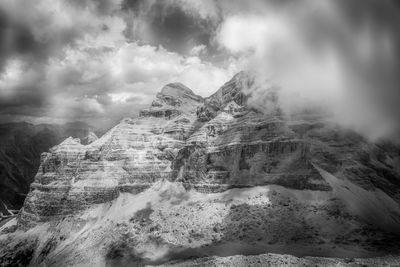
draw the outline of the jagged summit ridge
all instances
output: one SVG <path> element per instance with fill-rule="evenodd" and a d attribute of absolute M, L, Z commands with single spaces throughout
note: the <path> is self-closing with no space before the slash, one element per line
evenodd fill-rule
<path fill-rule="evenodd" d="M 180 116 L 182 117 L 189 116 L 193 109 L 200 105 L 204 100 L 201 96 L 195 95 L 192 90 L 180 83 L 172 83 L 165 86 L 161 89 L 161 92 L 157 93 L 156 98 L 148 109 L 141 110 L 138 116 L 143 117 L 161 117 L 171 119 Z"/>
<path fill-rule="evenodd" d="M 219 109 L 223 109 L 229 102 L 234 102 L 239 105 L 246 105 L 247 95 L 250 91 L 249 88 L 254 84 L 254 76 L 247 72 L 241 71 L 234 76 L 231 80 L 227 82 L 219 89 L 213 94 L 210 97 L 206 98 L 206 102 L 210 105 L 214 107 Z"/>
<path fill-rule="evenodd" d="M 28 228 L 43 229 L 35 238 L 39 240 L 31 265 L 66 266 L 120 266 L 126 263 L 160 264 L 172 260 L 175 255 L 184 255 L 188 258 L 203 257 L 236 245 L 230 255 L 247 253 L 251 250 L 264 252 L 272 249 L 284 254 L 315 255 L 333 257 L 357 257 L 391 251 L 398 252 L 400 248 L 396 236 L 400 231 L 400 183 L 399 170 L 396 165 L 400 158 L 398 150 L 382 145 L 372 144 L 357 134 L 332 125 L 320 116 L 304 116 L 299 119 L 270 112 L 262 112 L 249 107 L 248 98 L 251 81 L 241 74 L 225 84 L 214 94 L 207 98 L 197 97 L 183 85 L 167 85 L 156 96 L 150 107 L 140 112 L 140 117 L 124 119 L 100 138 L 86 144 L 70 138 L 42 154 L 40 167 L 18 218 L 19 230 Z M 21 246 L 3 242 L 0 251 L 10 251 L 15 254 Z"/>
<path fill-rule="evenodd" d="M 195 99 L 199 101 L 202 101 L 202 97 L 201 97 L 197 95 L 190 89 L 181 83 L 171 83 L 169 84 L 168 84 L 162 88 L 160 94 L 166 96 L 170 96 L 178 98 L 184 97 L 182 98 L 190 98 Z"/>
<path fill-rule="evenodd" d="M 287 121 L 275 115 L 252 111 L 246 104 L 246 91 L 253 81 L 247 73 L 241 72 L 221 87 L 216 93 L 205 99 L 196 95 L 187 87 L 178 83 L 169 84 L 162 88 L 149 108 L 141 111 L 139 118 L 125 119 L 104 135 L 84 145 L 70 138 L 42 155 L 41 164 L 20 216 L 20 224 L 26 226 L 30 224 L 80 212 L 94 204 L 113 200 L 122 192 L 139 193 L 148 188 L 157 181 L 166 180 L 182 183 L 187 189 L 193 189 L 202 192 L 218 192 L 233 188 L 275 184 L 290 188 L 304 190 L 330 191 L 331 187 L 321 176 L 312 163 L 317 164 L 332 173 L 349 177 L 354 177 L 361 167 L 358 150 L 367 144 L 361 144 L 362 140 L 344 135 L 331 139 L 325 137 L 327 131 L 334 131 L 318 121 Z M 380 187 L 390 188 L 391 182 L 385 179 L 379 179 Z"/>

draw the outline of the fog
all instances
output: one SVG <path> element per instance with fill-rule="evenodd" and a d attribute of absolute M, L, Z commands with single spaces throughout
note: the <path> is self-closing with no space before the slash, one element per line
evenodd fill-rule
<path fill-rule="evenodd" d="M 252 93 L 252 104 L 268 109 L 268 105 L 264 103 L 270 86 L 275 86 L 283 111 L 290 114 L 307 107 L 317 106 L 332 116 L 337 123 L 362 133 L 374 140 L 382 138 L 400 139 L 400 101 L 399 78 L 400 6 L 397 1 L 383 0 L 328 0 L 324 1 L 298 0 L 255 0 L 251 1 L 227 0 L 171 0 L 165 1 L 117 0 L 113 1 L 91 0 L 82 1 L 42 0 L 34 4 L 26 0 L 0 0 L 0 121 L 59 122 L 81 120 L 98 125 L 106 123 L 109 127 L 125 116 L 135 116 L 140 109 L 149 105 L 157 92 L 168 82 L 182 82 L 198 94 L 208 97 L 237 72 L 244 70 L 257 74 L 257 81 L 255 88 L 248 88 Z"/>
<path fill-rule="evenodd" d="M 295 113 L 304 108 L 318 108 L 333 116 L 335 122 L 364 134 L 374 140 L 381 138 L 399 138 L 400 113 L 399 106 L 400 101 L 399 74 L 399 28 L 398 9 L 390 1 L 354 1 L 350 4 L 344 1 L 300 1 L 292 2 L 287 0 L 285 5 L 271 1 L 258 8 L 258 15 L 250 12 L 232 15 L 226 18 L 219 29 L 216 41 L 222 46 L 240 58 L 243 69 L 256 73 L 257 81 L 251 90 L 252 95 L 250 99 L 256 107 L 262 107 L 268 96 L 268 87 L 273 86 L 278 94 L 279 102 L 285 113 Z M 263 106 L 268 109 L 268 103 Z"/>

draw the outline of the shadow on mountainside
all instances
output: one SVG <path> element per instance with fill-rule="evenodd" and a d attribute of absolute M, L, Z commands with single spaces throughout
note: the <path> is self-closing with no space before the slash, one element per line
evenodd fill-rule
<path fill-rule="evenodd" d="M 198 247 L 189 248 L 170 244 L 162 239 L 155 240 L 157 247 L 165 251 L 164 256 L 156 260 L 150 260 L 143 254 L 136 252 L 133 244 L 126 241 L 122 241 L 112 246 L 107 255 L 107 266 L 130 266 L 134 263 L 138 266 L 150 264 L 157 265 L 173 261 L 177 262 L 204 257 L 213 256 L 254 255 L 270 253 L 294 255 L 298 257 L 311 256 L 346 258 L 356 258 L 374 257 L 398 253 L 400 249 L 400 235 L 383 231 L 373 225 L 363 222 L 359 217 L 349 214 L 341 200 L 337 198 L 331 198 L 325 201 L 313 202 L 304 201 L 289 193 L 286 189 L 277 186 L 266 193 L 270 203 L 252 205 L 246 203 L 237 205 L 226 202 L 230 206 L 228 215 L 219 223 L 215 224 L 212 230 L 215 237 L 212 242 Z M 148 223 L 141 214 L 146 214 L 147 219 L 151 210 L 147 209 L 136 215 L 143 224 Z M 203 238 L 201 235 L 196 235 L 196 229 L 193 229 L 192 239 L 194 244 Z"/>

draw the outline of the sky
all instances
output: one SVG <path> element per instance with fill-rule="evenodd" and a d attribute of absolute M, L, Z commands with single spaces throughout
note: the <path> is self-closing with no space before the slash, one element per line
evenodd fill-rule
<path fill-rule="evenodd" d="M 100 128 L 112 125 L 124 117 L 136 116 L 139 110 L 148 106 L 163 86 L 170 82 L 181 82 L 198 94 L 205 97 L 213 93 L 236 73 L 243 70 L 255 73 L 258 81 L 248 92 L 254 105 L 268 109 L 265 93 L 272 84 L 279 86 L 280 101 L 285 111 L 291 113 L 304 106 L 320 105 L 333 114 L 338 123 L 364 133 L 371 138 L 398 138 L 400 131 L 400 1 L 392 0 L 248 0 L 67 0 L 0 0 L 0 122 L 23 121 L 34 123 L 61 123 L 80 120 Z"/>

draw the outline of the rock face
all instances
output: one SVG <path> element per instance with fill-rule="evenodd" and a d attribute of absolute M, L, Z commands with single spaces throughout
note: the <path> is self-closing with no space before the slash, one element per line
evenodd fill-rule
<path fill-rule="evenodd" d="M 190 89 L 179 83 L 167 84 L 161 91 L 148 109 L 142 110 L 137 118 L 125 119 L 98 139 L 92 133 L 83 141 L 70 137 L 41 156 L 39 169 L 18 218 L 0 227 L 0 245 L 0 264 L 16 264 L 21 255 L 29 255 L 30 266 L 137 266 L 168 263 L 175 260 L 201 258 L 207 255 L 219 256 L 250 255 L 269 253 L 290 254 L 297 257 L 310 256 L 322 256 L 343 258 L 372 257 L 398 253 L 400 249 L 400 148 L 386 142 L 372 143 L 355 133 L 332 124 L 317 111 L 285 115 L 277 108 L 257 110 L 251 102 L 252 77 L 242 71 L 207 99 L 197 96 Z M 347 260 L 314 258 L 306 260 L 284 255 L 260 255 L 252 257 L 217 258 L 175 262 L 179 267 L 194 264 L 262 265 L 261 260 L 279 265 L 289 261 L 294 264 L 341 264 Z M 375 265 L 387 262 L 398 262 L 399 257 L 392 259 L 357 260 L 357 262 Z M 273 87 L 267 95 L 269 103 L 279 103 Z"/>
<path fill-rule="evenodd" d="M 42 154 L 40 167 L 25 203 L 20 218 L 21 224 L 25 225 L 53 217 L 68 215 L 81 210 L 93 204 L 107 202 L 117 197 L 120 192 L 138 193 L 148 188 L 155 182 L 162 179 L 172 179 L 175 172 L 171 167 L 174 160 L 179 152 L 185 145 L 185 141 L 198 127 L 196 108 L 204 102 L 202 98 L 196 95 L 188 88 L 180 84 L 169 84 L 163 88 L 149 109 L 141 111 L 139 117 L 135 119 L 125 119 L 102 137 L 86 145 L 82 145 L 78 139 L 69 138 L 46 153 Z"/>
<path fill-rule="evenodd" d="M 33 181 L 40 164 L 40 154 L 49 150 L 50 148 L 59 143 L 69 136 L 83 139 L 88 133 L 90 126 L 83 123 L 70 123 L 63 125 L 53 125 L 47 124 L 35 125 L 23 122 L 21 123 L 0 124 L 0 211 L 5 215 L 9 215 L 7 209 L 12 210 L 16 210 L 20 209 L 29 190 L 30 185 Z"/>
<path fill-rule="evenodd" d="M 97 140 L 98 138 L 96 134 L 94 132 L 90 131 L 87 135 L 82 141 L 82 144 L 89 144 Z"/>
<path fill-rule="evenodd" d="M 213 95 L 205 99 L 194 94 L 190 89 L 179 83 L 169 84 L 164 87 L 148 109 L 141 111 L 139 117 L 134 119 L 125 119 L 99 139 L 94 135 L 90 135 L 86 145 L 81 144 L 79 139 L 69 138 L 42 155 L 40 166 L 19 218 L 20 225 L 27 226 L 43 221 L 80 212 L 94 204 L 108 202 L 118 197 L 121 192 L 139 193 L 148 188 L 154 183 L 164 179 L 182 183 L 187 189 L 191 188 L 201 192 L 219 192 L 227 189 L 275 184 L 294 189 L 330 191 L 331 187 L 315 168 L 312 162 L 340 177 L 346 177 L 366 188 L 379 188 L 395 199 L 399 199 L 400 178 L 396 163 L 399 159 L 394 152 L 386 152 L 384 148 L 369 144 L 359 136 L 320 122 L 319 117 L 301 116 L 294 119 L 274 114 L 266 114 L 248 107 L 246 89 L 253 82 L 249 76 L 241 72 L 223 86 Z"/>

